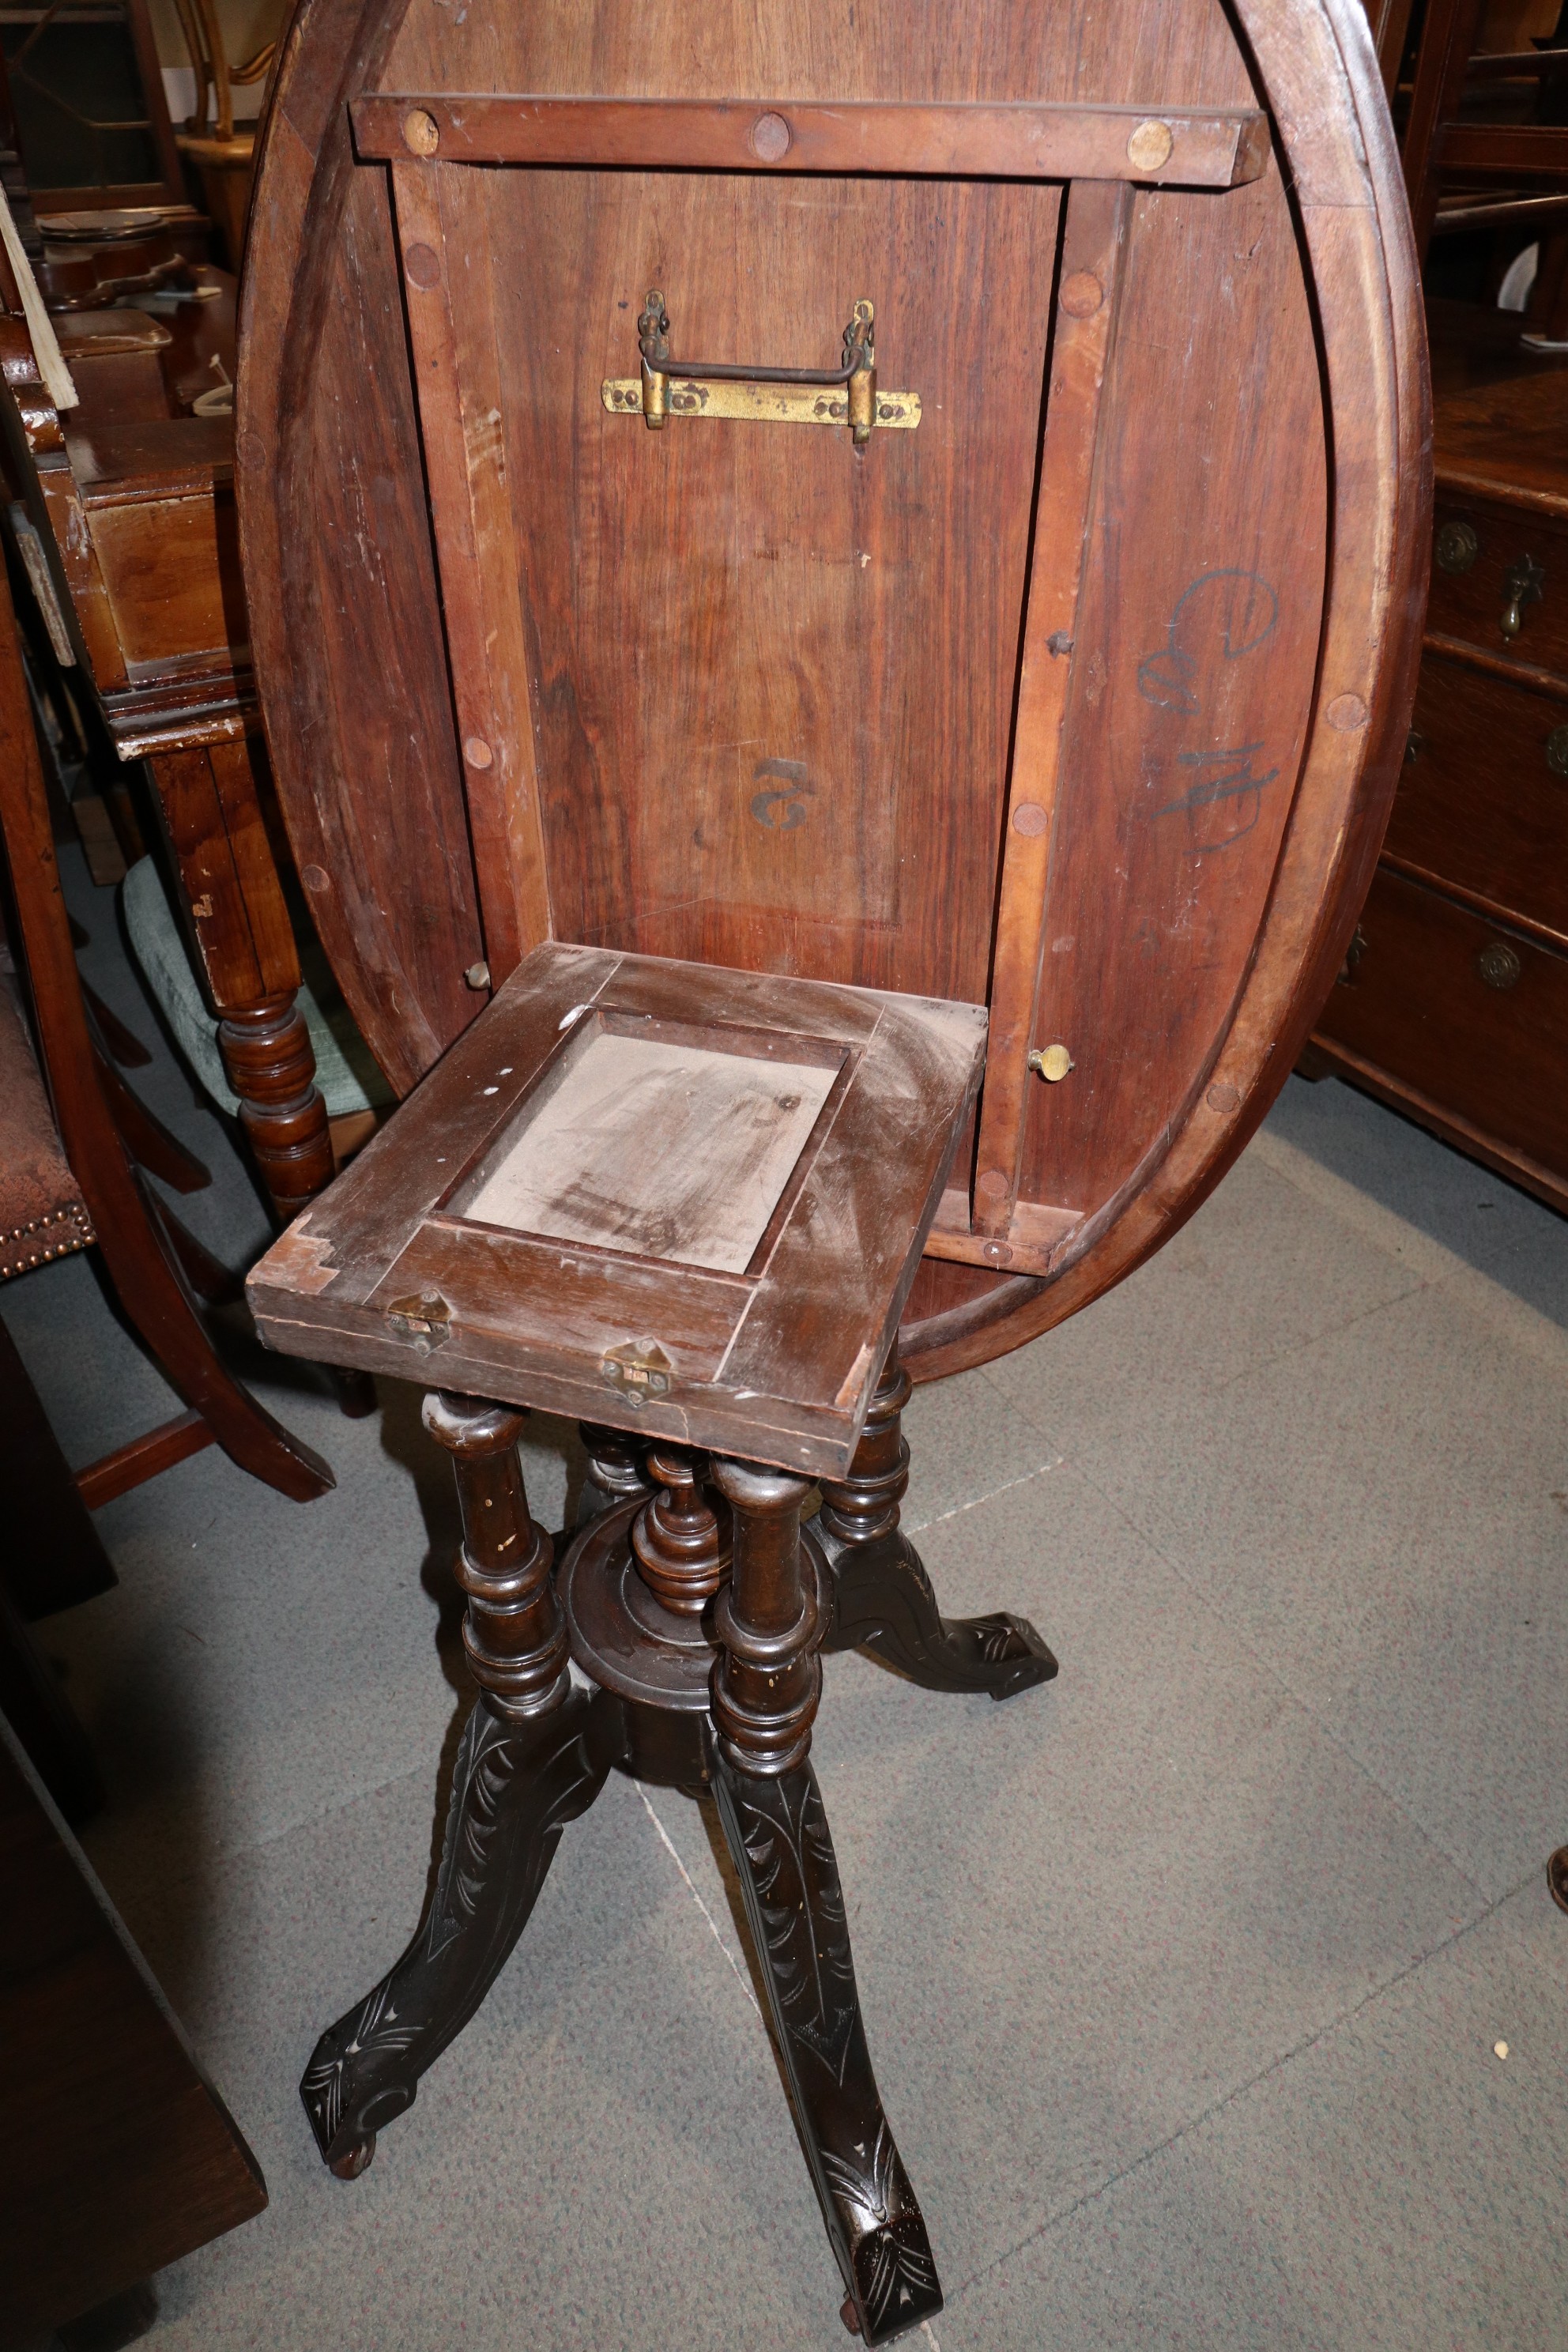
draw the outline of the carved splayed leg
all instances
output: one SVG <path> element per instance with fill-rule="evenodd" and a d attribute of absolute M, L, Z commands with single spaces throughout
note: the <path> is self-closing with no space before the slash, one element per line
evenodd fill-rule
<path fill-rule="evenodd" d="M 324 2158 L 340 2178 L 355 2178 L 372 2159 L 377 2130 L 413 2104 L 419 2078 L 473 2015 L 523 1930 L 565 1825 L 595 1801 L 617 1751 L 617 1713 L 613 1698 L 574 1689 L 567 1672 L 565 1633 L 550 1578 L 551 1545 L 531 1519 L 516 1446 L 524 1414 L 469 1400 L 433 1394 L 426 1402 L 425 1424 L 453 1454 L 465 1533 L 457 1575 L 468 1597 L 464 1643 L 479 1694 L 466 1727 L 456 1768 L 435 1895 L 415 1939 L 384 1979 L 321 2038 L 301 2083 L 301 2095 Z"/>
<path fill-rule="evenodd" d="M 853 1463 L 844 1480 L 822 1481 L 823 1502 L 814 1530 L 831 1568 L 835 1610 L 822 1646 L 830 1651 L 865 1646 L 927 1688 L 947 1691 L 983 1691 L 1003 1700 L 1055 1677 L 1058 1663 L 1029 1621 L 1004 1612 L 971 1620 L 944 1620 L 919 1553 L 900 1529 L 900 1504 L 909 1484 L 909 1448 L 901 1431 L 901 1413 L 913 1387 L 894 1344 L 884 1366 Z"/>
<path fill-rule="evenodd" d="M 807 1484 L 780 1472 L 721 1461 L 713 1475 L 734 1512 L 731 1583 L 716 1602 L 715 1623 L 721 1648 L 713 1674 L 711 1780 L 726 1840 L 737 1869 L 798 2128 L 858 2328 L 868 2345 L 883 2344 L 941 2310 L 942 2300 L 924 2222 L 890 2134 L 872 2071 L 857 1988 L 843 1894 L 825 1808 L 807 1755 L 821 1686 L 816 1580 L 803 1572 L 798 1516 Z"/>

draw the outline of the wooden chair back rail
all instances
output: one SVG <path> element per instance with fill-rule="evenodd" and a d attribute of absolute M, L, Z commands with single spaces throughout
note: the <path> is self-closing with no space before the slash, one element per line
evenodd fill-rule
<path fill-rule="evenodd" d="M 992 1051 L 977 1121 L 942 1205 L 904 1328 L 916 1377 L 1011 1347 L 1117 1280 L 1202 1196 L 1247 1139 L 1342 954 L 1396 771 L 1422 589 L 1427 400 L 1415 283 L 1385 104 L 1361 0 L 1238 0 L 1239 41 L 1215 0 L 1157 0 L 1088 31 L 1070 12 L 1040 12 L 1008 47 L 984 29 L 961 74 L 925 24 L 725 35 L 714 57 L 677 68 L 628 0 L 597 0 L 580 23 L 519 17 L 489 49 L 394 0 L 366 0 L 347 47 L 328 0 L 305 0 L 274 97 L 241 341 L 236 470 L 259 685 L 280 792 L 317 921 L 363 1030 L 400 1090 L 415 1083 L 524 951 L 544 938 L 992 1003 Z M 661 287 L 676 351 L 820 366 L 856 299 L 876 303 L 879 382 L 920 394 L 919 430 L 849 436 L 674 419 L 656 436 L 598 394 L 637 368 L 638 308 Z M 1070 1073 L 1053 1086 L 1027 1063 L 1052 1045 Z"/>
<path fill-rule="evenodd" d="M 1538 53 L 1487 58 L 1474 56 L 1486 0 L 1429 0 L 1417 53 L 1403 155 L 1418 254 L 1424 259 L 1437 221 L 1443 185 L 1448 180 L 1525 179 L 1538 191 L 1487 205 L 1484 221 L 1465 209 L 1467 225 L 1494 225 L 1537 216 L 1541 209 L 1541 184 L 1568 184 L 1568 126 L 1472 122 L 1459 119 L 1464 92 L 1468 83 L 1528 74 L 1539 82 L 1560 69 Z"/>

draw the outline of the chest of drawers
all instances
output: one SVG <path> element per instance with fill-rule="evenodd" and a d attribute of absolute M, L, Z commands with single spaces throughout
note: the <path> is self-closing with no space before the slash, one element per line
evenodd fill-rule
<path fill-rule="evenodd" d="M 1556 369 L 1438 396 L 1434 558 L 1426 636 L 1407 757 L 1377 871 L 1352 945 L 1301 1066 L 1309 1076 L 1339 1075 L 1363 1087 L 1563 1210 L 1568 1211 L 1568 372 Z"/>

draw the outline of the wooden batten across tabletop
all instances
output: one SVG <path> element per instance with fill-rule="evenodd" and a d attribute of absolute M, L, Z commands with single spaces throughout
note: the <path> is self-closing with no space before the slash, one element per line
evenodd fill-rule
<path fill-rule="evenodd" d="M 535 950 L 386 1129 L 259 1262 L 247 1286 L 261 1337 L 281 1350 L 589 1419 L 630 1421 L 647 1434 L 764 1460 L 816 1477 L 847 1469 L 980 1077 L 987 1022 L 984 1009 L 549 943 Z"/>
<path fill-rule="evenodd" d="M 361 98 L 351 109 L 357 150 L 364 160 L 440 159 L 450 162 L 696 170 L 1120 181 L 1223 189 L 1259 175 L 1268 154 L 1268 118 L 1257 109 L 1163 110 L 1109 105 L 850 102 L 616 99 L 444 93 Z"/>

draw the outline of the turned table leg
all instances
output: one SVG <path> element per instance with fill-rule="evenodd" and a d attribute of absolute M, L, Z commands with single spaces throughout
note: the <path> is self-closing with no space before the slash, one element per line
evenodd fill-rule
<path fill-rule="evenodd" d="M 901 1431 L 901 1413 L 913 1384 L 899 1360 L 896 1340 L 885 1363 L 850 1469 L 842 1480 L 824 1480 L 816 1532 L 833 1573 L 833 1617 L 822 1646 L 831 1651 L 864 1645 L 925 1687 L 947 1691 L 984 1691 L 999 1701 L 1055 1677 L 1058 1663 L 1029 1621 L 1004 1612 L 972 1620 L 944 1620 L 918 1551 L 900 1528 L 900 1504 L 909 1484 L 910 1451 Z"/>
<path fill-rule="evenodd" d="M 479 1692 L 458 1757 L 435 1895 L 416 1937 L 388 1974 L 320 2040 L 300 2086 L 323 2158 L 341 2178 L 355 2178 L 372 2159 L 377 2131 L 413 2104 L 419 2078 L 474 2014 L 523 1930 L 566 1824 L 593 1804 L 615 1757 L 614 1704 L 574 1687 L 568 1673 L 566 1633 L 551 1580 L 552 1543 L 530 1516 L 516 1443 L 526 1415 L 508 1408 L 435 1391 L 425 1402 L 425 1425 L 453 1456 L 464 1534 L 457 1576 L 468 1599 L 463 1643 Z"/>
<path fill-rule="evenodd" d="M 289 1223 L 331 1180 L 334 1171 L 326 1105 L 315 1083 L 316 1068 L 309 1031 L 296 1003 L 300 973 L 293 930 L 265 827 L 253 760 L 262 757 L 258 746 L 241 740 L 155 755 L 148 764 L 212 1007 L 219 1018 L 218 1043 L 226 1075 L 240 1104 L 240 1123 L 279 1224 Z M 344 1412 L 361 1418 L 375 1407 L 374 1382 L 367 1373 L 340 1370 L 333 1375 Z"/>
<path fill-rule="evenodd" d="M 580 1422 L 577 1428 L 587 1457 L 587 1484 L 579 1504 L 578 1521 L 632 1497 L 649 1495 L 651 1487 L 644 1467 L 648 1442 L 606 1425 Z"/>
<path fill-rule="evenodd" d="M 810 1486 L 784 1473 L 731 1461 L 713 1464 L 714 1481 L 732 1508 L 733 1568 L 714 1608 L 720 1651 L 711 1681 L 711 1783 L 764 1976 L 765 1990 L 795 2119 L 831 2242 L 849 2292 L 845 2312 L 868 2346 L 882 2343 L 940 2311 L 942 2300 L 923 2220 L 893 2141 L 874 2078 L 859 2005 L 843 1895 L 828 1823 L 807 1754 L 821 1687 L 816 1581 L 804 1573 L 798 1515 Z"/>
<path fill-rule="evenodd" d="M 290 991 L 245 1006 L 224 1006 L 217 1038 L 226 1073 L 240 1103 L 239 1120 L 279 1221 L 286 1225 L 331 1181 L 333 1163 L 325 1105 L 315 1085 L 315 1060 L 308 1028 Z"/>
<path fill-rule="evenodd" d="M 160 753 L 150 762 L 158 802 L 212 1004 L 220 1020 L 219 1046 L 229 1082 L 241 1103 L 241 1121 L 276 1213 L 286 1224 L 330 1181 L 333 1171 L 326 1108 L 315 1084 L 315 1063 L 308 1031 L 295 1002 L 301 976 L 291 923 L 267 836 L 250 744 L 239 741 Z"/>

